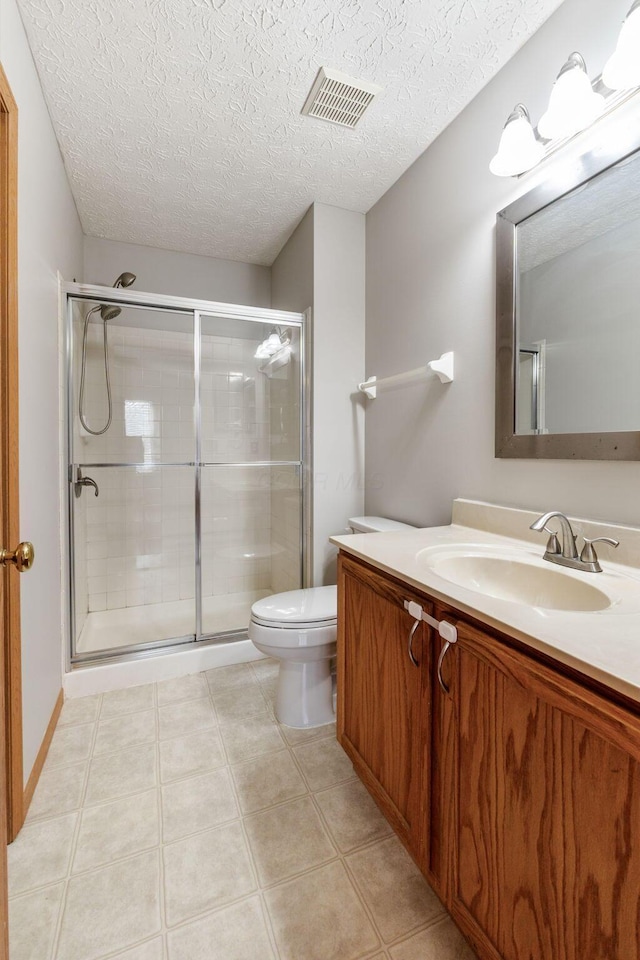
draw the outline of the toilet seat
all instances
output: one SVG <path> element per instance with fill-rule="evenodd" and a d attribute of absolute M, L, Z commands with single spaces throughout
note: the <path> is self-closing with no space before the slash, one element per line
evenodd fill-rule
<path fill-rule="evenodd" d="M 337 586 L 331 586 L 308 588 L 291 591 L 264 598 L 255 602 L 252 607 L 251 616 L 252 623 L 273 629 L 302 631 L 337 625 Z"/>

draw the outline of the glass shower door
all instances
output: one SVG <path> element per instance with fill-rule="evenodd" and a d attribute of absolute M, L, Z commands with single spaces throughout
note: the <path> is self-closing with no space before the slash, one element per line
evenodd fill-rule
<path fill-rule="evenodd" d="M 69 389 L 70 506 L 72 585 L 72 660 L 98 659 L 130 651 L 196 639 L 195 525 L 195 390 L 193 313 L 108 304 L 108 313 L 98 301 L 72 299 L 69 362 Z M 107 387 L 104 348 L 105 314 L 106 318 L 109 380 Z"/>
<path fill-rule="evenodd" d="M 201 426 L 199 442 L 200 544 L 198 568 L 201 605 L 200 635 L 233 637 L 246 632 L 252 603 L 265 595 L 302 586 L 301 556 L 302 474 L 301 441 L 301 331 L 298 325 L 276 326 L 272 323 L 200 314 L 195 322 L 200 328 L 199 414 Z"/>

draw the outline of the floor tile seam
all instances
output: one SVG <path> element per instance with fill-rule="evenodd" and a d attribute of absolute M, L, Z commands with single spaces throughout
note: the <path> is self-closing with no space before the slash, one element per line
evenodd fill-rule
<path fill-rule="evenodd" d="M 103 800 L 85 802 L 79 809 L 93 810 L 97 807 L 102 806 L 121 800 L 127 799 L 152 789 L 157 789 L 157 783 L 152 787 L 146 787 L 142 789 L 137 789 L 129 793 L 115 795 Z"/>
<path fill-rule="evenodd" d="M 241 818 L 240 823 L 242 834 L 246 848 L 253 876 L 256 883 L 256 889 L 260 892 L 262 889 L 262 885 L 260 880 L 260 876 L 258 871 L 257 864 L 246 827 L 245 818 Z"/>
<path fill-rule="evenodd" d="M 75 880 L 89 875 L 112 866 L 126 863 L 145 853 L 155 850 L 160 850 L 163 845 L 160 838 L 157 842 L 138 848 L 133 852 L 116 856 L 109 860 L 99 863 L 94 864 L 93 866 L 72 871 L 67 880 Z"/>
<path fill-rule="evenodd" d="M 69 877 L 69 872 L 73 857 L 70 853 L 63 873 L 53 879 L 42 881 L 13 893 L 10 892 L 12 887 L 11 878 L 12 870 L 10 862 L 8 864 L 8 878 L 7 887 L 9 900 L 15 899 L 21 896 L 33 893 L 39 890 L 67 881 Z M 77 830 L 80 817 L 80 810 L 66 812 L 55 819 L 60 820 L 74 818 L 75 822 L 71 839 L 68 846 L 72 848 L 75 835 Z M 25 825 L 20 835 L 15 842 L 19 842 L 20 838 L 24 835 L 24 830 L 29 831 L 32 826 L 39 826 L 39 823 L 33 824 L 30 823 Z M 8 853 L 12 846 L 8 846 Z M 50 821 L 43 821 L 47 823 Z"/>
<path fill-rule="evenodd" d="M 136 747 L 147 746 L 155 744 L 158 740 L 157 733 L 154 738 L 141 740 L 125 745 L 120 745 L 111 749 L 97 753 L 92 753 L 90 760 L 103 759 Z"/>
<path fill-rule="evenodd" d="M 288 798 L 285 800 L 273 804 L 266 808 L 243 815 L 241 819 L 246 820 L 261 816 L 276 809 L 292 805 L 307 797 L 313 801 L 313 795 L 308 791 L 300 796 Z M 333 842 L 330 832 L 327 836 L 337 850 L 337 845 Z M 326 826 L 322 820 L 322 826 L 325 833 L 327 833 Z M 314 803 L 314 807 L 317 813 L 317 808 Z"/>
<path fill-rule="evenodd" d="M 304 768 L 300 767 L 306 783 L 309 785 L 309 791 L 313 794 L 322 790 L 343 785 L 357 779 L 357 775 L 350 775 L 347 777 L 337 780 L 332 783 L 326 784 L 321 787 L 314 788 L 310 782 L 309 777 L 305 775 Z"/>
<path fill-rule="evenodd" d="M 247 811 L 241 810 L 241 815 L 243 819 L 268 812 L 287 803 L 302 799 L 311 795 L 310 790 L 306 789 L 303 793 L 296 794 L 285 799 L 271 803 L 263 807 Z M 302 785 L 306 787 L 306 783 Z"/>
<path fill-rule="evenodd" d="M 158 845 L 163 848 L 198 836 L 209 831 L 214 830 L 220 827 L 225 827 L 235 823 L 240 823 L 243 819 L 242 815 L 238 812 L 236 816 L 224 819 L 201 828 L 197 829 L 185 834 L 165 840 L 162 820 L 160 830 L 161 834 L 161 838 Z"/>
<path fill-rule="evenodd" d="M 245 766 L 254 761 L 261 758 L 259 756 L 247 760 L 233 761 L 228 764 L 231 769 L 235 767 Z M 287 752 L 287 746 L 283 744 L 283 747 L 277 750 L 263 755 L 266 756 L 273 756 L 277 753 L 283 753 Z"/>
<path fill-rule="evenodd" d="M 92 811 L 104 807 L 109 806 L 115 803 L 141 795 L 145 794 L 158 789 L 157 785 L 136 789 L 129 793 L 112 797 L 107 799 L 87 803 L 86 800 L 78 809 L 81 813 L 85 811 Z M 65 814 L 60 815 L 60 817 L 64 816 Z"/>
<path fill-rule="evenodd" d="M 163 838 L 163 820 L 162 791 L 160 781 L 160 745 L 157 741 L 156 746 L 156 800 L 158 820 L 159 852 L 159 891 L 158 889 L 160 921 L 163 940 L 162 951 L 163 957 L 168 956 L 168 948 L 166 932 L 167 928 L 166 919 L 166 895 L 164 849 Z"/>
<path fill-rule="evenodd" d="M 169 736 L 161 736 L 158 727 L 158 735 L 155 740 L 159 743 L 163 743 L 191 736 L 213 730 L 220 731 L 220 726 L 214 716 L 214 723 L 195 727 L 187 730 L 183 730 L 176 734 Z"/>
<path fill-rule="evenodd" d="M 223 769 L 230 769 L 230 764 L 226 763 L 222 763 L 204 770 L 200 770 L 194 773 L 185 775 L 168 781 L 163 781 L 160 777 L 158 788 L 161 791 L 166 788 L 171 787 L 179 783 L 183 783 L 190 780 L 200 780 L 204 779 L 208 776 Z M 166 741 L 161 741 L 158 745 L 158 750 L 161 743 Z"/>
<path fill-rule="evenodd" d="M 260 883 L 249 850 L 250 866 L 253 884 L 249 891 L 231 899 L 227 900 L 215 907 L 210 907 L 188 916 L 183 917 L 172 923 L 168 920 L 166 906 L 166 877 L 163 869 L 163 880 L 165 887 L 163 891 L 164 896 L 165 912 L 163 919 L 163 927 L 164 935 L 167 936 L 180 928 L 204 919 L 212 915 L 217 914 L 228 908 L 239 905 L 250 898 L 261 893 Z M 248 849 L 246 837 L 243 832 L 243 838 Z M 161 859 L 164 859 L 161 850 Z"/>
<path fill-rule="evenodd" d="M 224 904 L 202 912 L 194 916 L 182 920 L 171 926 L 163 924 L 163 934 L 168 955 L 169 937 L 195 924 L 216 916 L 231 908 L 239 906 L 253 899 L 258 899 L 263 920 L 273 952 L 275 960 L 281 960 L 281 956 L 272 926 L 272 921 L 261 890 L 257 888 L 251 892 Z"/>
<path fill-rule="evenodd" d="M 274 928 L 273 921 L 264 896 L 264 892 L 261 888 L 258 894 L 260 901 L 260 905 L 264 923 L 268 933 L 274 956 L 278 960 L 282 960 L 282 955 L 280 951 Z"/>
<path fill-rule="evenodd" d="M 66 883 L 66 876 L 55 880 L 46 882 L 33 887 L 8 896 L 8 900 L 9 904 L 37 893 L 51 889 L 60 885 Z"/>
<path fill-rule="evenodd" d="M 436 926 L 449 916 L 444 906 L 439 913 L 428 921 L 422 923 L 392 940 L 386 941 L 386 945 L 389 950 L 398 946 L 414 937 L 418 934 L 427 931 Z"/>
<path fill-rule="evenodd" d="M 300 761 L 296 752 L 296 748 L 306 744 L 289 744 L 292 757 L 303 779 L 309 790 L 310 794 L 314 794 L 314 791 L 305 772 L 301 761 Z M 319 742 L 314 740 L 315 741 L 307 741 L 311 743 Z"/>
<path fill-rule="evenodd" d="M 335 845 L 340 851 L 342 856 L 347 857 L 373 846 L 383 840 L 388 839 L 393 835 L 391 827 L 390 832 L 384 836 L 371 838 L 345 850 L 340 845 L 337 838 L 334 839 Z M 311 794 L 316 809 L 327 829 L 333 835 L 330 824 L 322 809 L 317 799 L 317 793 L 326 792 L 324 789 Z M 328 788 L 329 791 L 334 788 Z"/>
<path fill-rule="evenodd" d="M 83 809 L 87 790 L 92 757 L 98 730 L 98 722 L 95 722 L 88 761 L 84 772 L 82 788 L 80 792 L 80 803 L 77 809 L 77 818 L 71 843 L 71 847 L 63 889 L 50 953 L 51 960 L 57 958 L 64 917 L 66 912 L 68 892 L 72 868 L 76 853 L 83 817 Z"/>
<path fill-rule="evenodd" d="M 393 949 L 402 945 L 421 933 L 429 930 L 437 925 L 450 916 L 447 911 L 443 908 L 442 912 L 431 920 L 420 925 L 420 926 L 400 935 L 395 939 L 386 942 L 386 948 L 389 952 Z"/>
<path fill-rule="evenodd" d="M 15 897 L 8 900 L 10 904 L 24 897 L 31 896 L 35 893 L 41 892 L 61 885 L 63 886 L 58 907 L 58 912 L 53 927 L 53 931 L 46 957 L 38 958 L 38 960 L 56 960 L 57 937 L 62 915 L 63 906 L 66 895 L 66 881 L 59 880 L 54 883 Z"/>
<path fill-rule="evenodd" d="M 208 696 L 211 696 L 208 683 L 203 671 L 197 673 L 184 675 L 187 676 L 196 676 L 204 678 L 204 684 L 207 690 L 206 694 L 199 693 L 198 695 L 190 694 L 167 700 L 160 700 L 160 684 L 172 682 L 176 680 L 184 679 L 184 677 L 170 678 L 164 681 L 156 681 L 156 701 L 158 709 L 162 707 L 180 703 L 183 703 L 198 699 L 203 699 Z"/>
<path fill-rule="evenodd" d="M 146 943 L 152 942 L 160 936 L 164 937 L 164 933 L 157 932 L 153 934 L 124 947 L 108 953 L 99 955 L 98 957 L 92 958 L 92 960 L 119 960 L 123 953 L 144 945 Z M 163 957 L 165 956 L 163 942 Z"/>
<path fill-rule="evenodd" d="M 234 691 L 241 691 L 247 688 L 257 687 L 260 683 L 254 676 L 250 676 L 235 683 L 231 683 L 226 686 L 222 685 L 212 684 L 208 676 L 206 680 L 210 695 L 214 700 L 217 695 L 222 695 L 230 693 Z"/>
<path fill-rule="evenodd" d="M 319 742 L 323 740 L 334 738 L 332 733 L 323 734 L 319 733 L 312 737 L 307 737 L 303 740 L 295 743 L 287 739 L 285 734 L 285 739 L 287 743 L 291 748 Z M 325 724 L 317 728 L 319 732 Z M 307 728 L 310 730 L 317 729 L 315 728 Z M 279 724 L 279 727 L 286 725 Z M 290 729 L 297 729 L 295 728 L 287 728 Z"/>
<path fill-rule="evenodd" d="M 154 693 L 151 705 L 137 706 L 132 709 L 125 709 L 109 715 L 103 714 L 105 702 L 104 698 L 106 694 L 101 695 L 103 699 L 100 706 L 100 709 L 95 722 L 100 723 L 108 721 L 120 719 L 124 717 L 140 713 L 147 712 L 151 710 L 158 709 L 158 705 L 155 692 Z M 116 692 L 127 689 L 135 689 L 135 687 L 123 687 L 107 693 Z M 155 683 L 152 685 L 155 687 Z"/>
<path fill-rule="evenodd" d="M 224 902 L 217 906 L 208 908 L 197 913 L 181 919 L 172 924 L 168 923 L 165 917 L 163 921 L 163 935 L 167 941 L 170 936 L 191 925 L 205 920 L 222 913 L 229 908 L 236 907 L 253 898 L 262 896 L 259 886 L 255 886 L 251 891 L 233 899 Z"/>
<path fill-rule="evenodd" d="M 163 840 L 161 832 L 161 838 L 157 846 L 164 852 L 165 848 L 174 846 L 188 840 L 192 840 L 197 837 L 207 833 L 225 828 L 235 824 L 243 825 L 244 818 L 241 815 L 236 817 L 208 825 L 183 836 L 168 840 Z M 130 859 L 130 856 L 122 859 Z"/>
<path fill-rule="evenodd" d="M 379 927 L 372 909 L 367 902 L 360 888 L 354 881 L 354 877 L 348 867 L 346 855 L 341 855 L 340 860 L 344 871 L 351 887 L 378 939 L 378 947 L 370 951 L 370 956 L 375 956 L 377 950 L 385 950 L 385 940 Z"/>
<path fill-rule="evenodd" d="M 391 939 L 387 939 L 383 934 L 376 921 L 372 909 L 367 908 L 367 912 L 371 915 L 372 921 L 383 945 L 387 948 L 395 946 L 419 932 L 423 929 L 425 929 L 442 919 L 445 913 L 444 908 L 430 921 L 424 921 L 419 923 L 415 926 Z M 360 900 L 366 905 L 366 900 L 364 891 L 349 863 L 350 854 L 344 857 L 345 868 L 354 887 L 359 895 Z M 380 843 L 389 838 L 384 838 L 375 842 Z"/>
<path fill-rule="evenodd" d="M 98 698 L 97 710 L 93 719 L 88 721 L 81 720 L 68 722 L 63 719 L 62 714 L 64 711 L 64 703 L 87 699 L 88 697 L 72 698 L 64 701 L 62 713 L 57 723 L 56 728 L 60 728 L 65 729 L 69 727 L 82 725 L 86 723 L 97 723 L 99 719 L 102 705 L 103 694 L 95 694 L 89 696 Z"/>
<path fill-rule="evenodd" d="M 286 876 L 273 881 L 263 883 L 258 874 L 259 888 L 262 893 L 269 893 L 281 886 L 293 881 L 302 879 L 306 876 L 331 864 L 339 863 L 343 858 L 339 853 L 334 853 L 333 855 L 319 862 L 313 864 Z"/>
<path fill-rule="evenodd" d="M 162 777 L 162 771 L 160 771 L 160 777 L 159 784 L 160 788 L 167 787 L 182 781 L 205 775 L 208 773 L 212 773 L 230 765 L 225 761 L 222 762 L 198 771 L 198 773 L 181 775 L 177 777 L 163 780 Z M 159 743 L 163 743 L 167 741 L 162 741 Z"/>
<path fill-rule="evenodd" d="M 234 716 L 230 721 L 232 723 L 236 723 L 252 719 L 256 717 L 268 716 L 271 717 L 271 715 L 266 704 L 265 705 L 265 709 L 252 712 L 242 715 Z M 228 723 L 230 718 L 222 718 L 222 725 L 220 715 L 218 713 L 214 703 L 213 707 L 218 724 L 218 726 L 223 725 L 225 719 Z"/>

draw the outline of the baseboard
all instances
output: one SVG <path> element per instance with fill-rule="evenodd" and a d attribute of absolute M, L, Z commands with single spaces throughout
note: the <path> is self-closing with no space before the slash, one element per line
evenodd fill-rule
<path fill-rule="evenodd" d="M 22 822 L 24 822 L 44 765 L 62 708 L 64 701 L 64 691 L 61 689 L 58 696 L 48 725 L 31 772 L 24 790 L 23 813 Z"/>

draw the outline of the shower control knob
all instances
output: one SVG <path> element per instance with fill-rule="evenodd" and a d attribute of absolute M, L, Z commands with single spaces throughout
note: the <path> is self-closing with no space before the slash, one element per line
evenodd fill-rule
<path fill-rule="evenodd" d="M 4 549 L 0 550 L 0 565 L 5 566 L 12 563 L 17 569 L 20 574 L 29 570 L 33 565 L 35 557 L 35 552 L 32 542 L 21 542 L 14 551 Z"/>

